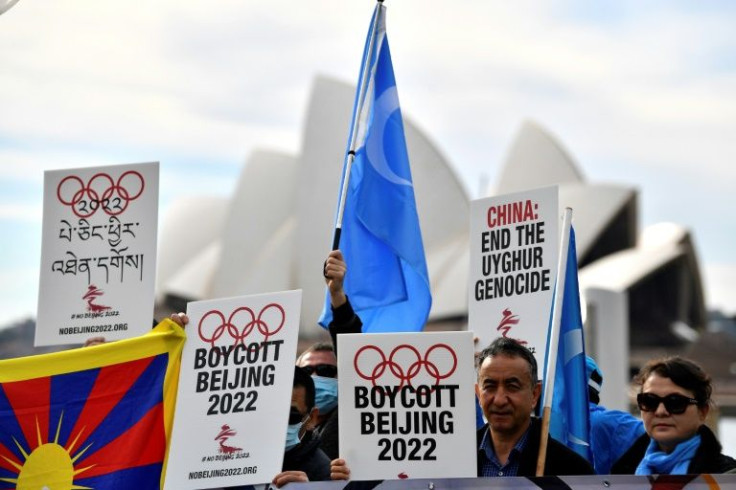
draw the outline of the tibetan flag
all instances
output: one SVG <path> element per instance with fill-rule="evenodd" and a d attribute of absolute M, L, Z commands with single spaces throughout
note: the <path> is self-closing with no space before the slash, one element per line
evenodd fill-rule
<path fill-rule="evenodd" d="M 340 190 L 347 177 L 348 183 L 339 245 L 349 269 L 343 286 L 356 313 L 361 317 L 364 332 L 420 331 L 426 323 L 431 306 L 431 294 L 398 96 L 385 25 L 385 7 L 379 2 L 376 6 L 365 46 L 348 141 L 348 153 L 355 152 L 349 176 L 344 168 Z M 319 323 L 326 327 L 332 319 L 329 297 L 326 293 L 325 304 Z"/>
<path fill-rule="evenodd" d="M 168 319 L 143 336 L 95 346 L 48 354 L 0 361 L 0 489 L 127 489 L 144 490 L 161 488 L 164 464 L 173 416 L 181 354 L 185 338 L 184 330 Z"/>
<path fill-rule="evenodd" d="M 585 347 L 580 302 L 574 228 L 570 227 L 570 234 L 563 295 L 558 349 L 551 412 L 549 435 L 566 445 L 592 463 L 593 459 L 590 444 L 590 430 Z"/>

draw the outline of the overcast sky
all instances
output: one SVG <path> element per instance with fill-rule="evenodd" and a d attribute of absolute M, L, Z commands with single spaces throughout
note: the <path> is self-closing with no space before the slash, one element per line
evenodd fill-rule
<path fill-rule="evenodd" d="M 546 127 L 570 152 L 589 181 L 630 184 L 639 188 L 640 225 L 674 221 L 692 230 L 707 288 L 707 304 L 736 314 L 736 72 L 736 2 L 648 1 L 591 1 L 387 0 L 387 26 L 402 109 L 434 142 L 459 175 L 471 197 L 478 197 L 480 181 L 494 182 L 515 133 L 526 118 Z M 160 160 L 162 218 L 175 195 L 230 195 L 247 155 L 258 147 L 298 154 L 302 122 L 312 81 L 318 73 L 354 83 L 374 2 L 370 0 L 249 0 L 122 2 L 91 0 L 21 0 L 0 19 L 0 323 L 35 315 L 39 274 L 43 170 L 71 167 Z"/>

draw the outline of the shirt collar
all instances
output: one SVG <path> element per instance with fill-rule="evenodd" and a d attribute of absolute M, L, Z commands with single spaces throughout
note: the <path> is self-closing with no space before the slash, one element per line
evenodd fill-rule
<path fill-rule="evenodd" d="M 484 451 L 489 460 L 493 462 L 500 467 L 501 465 L 496 455 L 495 450 L 490 432 L 490 425 L 483 436 L 480 446 L 480 450 Z M 512 455 L 523 452 L 526 445 L 531 427 L 531 424 L 521 436 L 511 451 L 509 461 Z"/>

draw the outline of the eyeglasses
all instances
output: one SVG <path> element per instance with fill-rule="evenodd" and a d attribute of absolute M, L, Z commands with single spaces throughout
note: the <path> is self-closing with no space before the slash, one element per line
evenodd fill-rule
<path fill-rule="evenodd" d="M 289 414 L 288 424 L 291 425 L 297 424 L 303 420 L 306 416 L 305 414 L 301 414 L 298 410 L 292 408 Z"/>
<path fill-rule="evenodd" d="M 316 375 L 323 377 L 334 378 L 337 376 L 337 366 L 333 365 L 325 364 L 320 364 L 316 365 L 309 365 L 301 367 L 311 376 L 316 373 Z"/>
<path fill-rule="evenodd" d="M 661 397 L 652 393 L 639 393 L 637 396 L 637 402 L 638 406 L 641 411 L 656 411 L 661 403 L 664 403 L 665 409 L 671 414 L 681 414 L 685 412 L 689 405 L 700 403 L 695 399 L 678 394 L 671 394 L 664 397 Z"/>

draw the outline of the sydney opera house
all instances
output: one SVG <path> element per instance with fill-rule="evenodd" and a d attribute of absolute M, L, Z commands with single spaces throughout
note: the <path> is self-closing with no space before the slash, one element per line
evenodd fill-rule
<path fill-rule="evenodd" d="M 333 217 L 355 87 L 320 77 L 314 83 L 304 121 L 301 151 L 297 156 L 259 150 L 249 156 L 231 199 L 183 198 L 164 216 L 160 241 L 157 293 L 159 313 L 185 308 L 185 301 L 296 289 L 303 289 L 301 321 L 303 335 L 317 337 L 325 334 L 316 323 L 325 297 L 321 266 L 331 245 Z M 607 184 L 587 181 L 577 163 L 545 129 L 529 121 L 520 128 L 488 196 L 559 184 L 560 207 L 573 207 L 588 352 L 595 356 L 607 378 L 602 400 L 610 408 L 625 408 L 628 402 L 623 396 L 632 370 L 653 355 L 672 352 L 686 353 L 707 326 L 706 308 L 695 247 L 690 232 L 677 224 L 661 223 L 643 229 L 637 224 L 639 192 L 633 185 Z M 403 116 L 433 297 L 428 329 L 462 329 L 467 326 L 469 254 L 469 197 L 447 161 L 411 120 L 411 114 Z"/>

